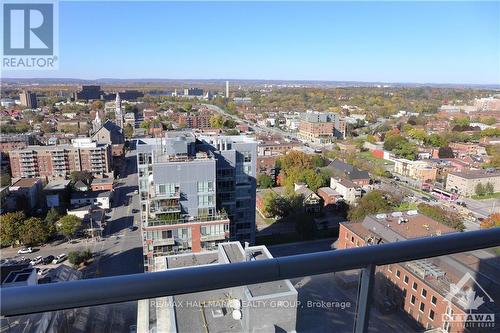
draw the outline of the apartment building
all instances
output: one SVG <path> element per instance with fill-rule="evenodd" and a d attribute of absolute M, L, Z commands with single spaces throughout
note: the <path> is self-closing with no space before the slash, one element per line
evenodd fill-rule
<path fill-rule="evenodd" d="M 331 113 L 325 113 L 312 111 L 308 111 L 301 114 L 301 119 L 299 125 L 299 131 L 298 135 L 300 139 L 306 142 L 311 142 L 319 144 L 328 144 L 333 142 L 338 138 L 342 139 L 345 138 L 346 128 L 345 120 L 337 114 Z"/>
<path fill-rule="evenodd" d="M 20 101 L 21 105 L 25 106 L 28 108 L 33 109 L 37 108 L 37 98 L 36 94 L 29 91 L 22 91 L 24 92 L 20 93 Z"/>
<path fill-rule="evenodd" d="M 500 192 L 500 171 L 480 170 L 468 170 L 470 171 L 458 172 L 452 172 L 448 173 L 446 181 L 446 190 L 457 193 L 458 194 L 467 197 L 474 195 L 476 187 L 479 184 L 485 185 L 490 182 L 493 186 L 494 192 Z"/>
<path fill-rule="evenodd" d="M 194 113 L 188 112 L 190 113 L 184 113 L 180 114 L 178 118 L 178 122 L 180 126 L 184 126 L 187 128 L 194 128 L 198 129 L 211 128 L 210 121 L 211 113 L 205 112 Z"/>
<path fill-rule="evenodd" d="M 498 269 L 492 266 L 484 267 L 479 267 L 480 258 L 475 257 L 473 253 L 456 254 L 377 267 L 374 291 L 374 298 L 382 308 L 395 312 L 400 311 L 411 318 L 424 329 L 438 329 L 444 332 L 464 332 L 469 330 L 463 326 L 463 322 L 451 320 L 454 316 L 469 314 L 466 295 L 457 292 L 450 300 L 450 294 L 454 285 L 459 286 L 467 277 L 471 276 L 463 287 L 480 293 L 478 287 L 473 285 L 475 281 L 489 281 L 480 284 L 482 288 L 486 288 L 489 294 L 496 296 L 495 292 L 498 288 Z M 434 220 L 415 211 L 372 215 L 368 216 L 360 223 L 341 223 L 339 233 L 337 248 L 350 248 L 364 246 L 375 246 L 381 243 L 387 243 L 422 237 L 430 237 L 456 231 Z M 478 312 L 483 313 L 498 313 L 498 308 L 483 295 L 485 302 L 479 307 Z"/>
<path fill-rule="evenodd" d="M 415 161 L 404 159 L 394 159 L 394 173 L 416 180 L 423 182 L 430 181 L 434 181 L 437 176 L 437 168 L 432 165 L 428 162 L 419 160 Z"/>
<path fill-rule="evenodd" d="M 214 155 L 217 161 L 216 167 L 217 179 L 217 205 L 227 213 L 231 221 L 230 228 L 231 239 L 252 244 L 255 242 L 255 212 L 256 203 L 255 199 L 256 195 L 257 155 L 257 142 L 252 138 L 244 135 L 232 136 L 213 135 L 211 136 L 199 136 L 198 139 L 201 143 L 198 147 L 205 151 L 210 152 Z"/>
<path fill-rule="evenodd" d="M 247 200 L 255 196 L 255 176 L 252 177 L 253 181 L 247 192 L 243 186 L 235 186 L 244 179 L 237 170 L 237 163 L 232 164 L 223 156 L 233 157 L 233 162 L 244 158 L 237 143 L 215 147 L 211 144 L 213 137 L 197 138 L 190 132 L 170 132 L 163 138 L 138 140 L 137 149 L 138 153 L 137 157 L 143 231 L 145 263 L 146 268 L 150 269 L 155 256 L 184 252 L 200 252 L 214 249 L 218 243 L 232 239 L 254 241 L 255 215 L 254 204 L 252 205 L 253 215 L 248 215 L 248 209 L 242 209 Z M 238 162 L 238 171 L 245 172 L 243 165 Z M 248 235 L 242 231 L 248 230 Z M 228 150 L 221 151 L 224 147 Z M 255 158 L 253 164 L 255 170 Z"/>
<path fill-rule="evenodd" d="M 106 144 L 99 144 L 93 141 L 89 138 L 73 139 L 71 144 L 52 146 L 27 146 L 26 148 L 12 151 L 9 155 L 12 175 L 13 178 L 26 178 L 35 177 L 49 179 L 66 178 L 72 171 L 91 171 L 95 177 L 103 177 L 112 172 L 111 151 L 110 145 Z"/>

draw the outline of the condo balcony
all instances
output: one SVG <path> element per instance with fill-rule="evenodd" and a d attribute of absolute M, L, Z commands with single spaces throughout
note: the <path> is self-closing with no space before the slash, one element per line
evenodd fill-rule
<path fill-rule="evenodd" d="M 200 223 L 204 222 L 225 221 L 229 221 L 228 217 L 226 213 L 221 212 L 221 213 L 215 215 L 201 216 L 194 217 L 192 216 L 183 216 L 179 213 L 168 213 L 160 215 L 153 219 L 148 219 L 148 221 L 144 223 L 144 227 L 152 227 L 164 225 L 173 225 L 189 223 Z"/>
<path fill-rule="evenodd" d="M 498 248 L 500 244 L 500 227 L 486 230 L 450 233 L 442 235 L 342 249 L 303 253 L 301 249 L 318 246 L 318 241 L 291 245 L 287 247 L 244 246 L 235 242 L 222 242 L 199 253 L 184 253 L 168 256 L 162 255 L 173 243 L 171 239 L 163 240 L 166 249 L 160 249 L 150 259 L 155 272 L 111 276 L 33 285 L 19 285 L 0 288 L 1 329 L 6 332 L 51 331 L 112 332 L 341 332 L 464 332 L 468 331 L 495 332 L 499 313 Z M 463 270 L 453 261 L 462 258 L 469 269 Z M 478 330 L 460 327 L 464 324 L 481 325 Z M 14 281 L 7 277 L 5 282 Z"/>

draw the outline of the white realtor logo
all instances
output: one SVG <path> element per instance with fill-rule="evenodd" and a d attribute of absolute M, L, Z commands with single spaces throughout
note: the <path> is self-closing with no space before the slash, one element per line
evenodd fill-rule
<path fill-rule="evenodd" d="M 445 300 L 451 305 L 453 298 L 457 297 L 457 300 L 461 300 L 460 304 L 461 303 L 464 309 L 469 311 L 476 310 L 483 304 L 485 303 L 484 297 L 480 296 L 477 296 L 475 291 L 471 288 L 465 289 L 464 286 L 469 280 L 472 280 L 488 298 L 489 302 L 493 302 L 492 298 L 473 277 L 468 271 L 459 281 L 457 284 L 450 284 L 450 292 L 446 296 Z"/>

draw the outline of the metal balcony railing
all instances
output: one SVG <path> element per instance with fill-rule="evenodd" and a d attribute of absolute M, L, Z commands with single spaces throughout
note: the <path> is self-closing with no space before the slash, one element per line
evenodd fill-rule
<path fill-rule="evenodd" d="M 65 282 L 33 286 L 4 288 L 0 289 L 0 312 L 2 316 L 12 316 L 115 303 L 213 290 L 320 274 L 357 269 L 361 269 L 361 275 L 355 321 L 355 332 L 365 332 L 367 328 L 376 266 L 410 261 L 481 249 L 500 245 L 500 228 L 493 229 L 456 233 L 377 245 L 338 250 L 227 264 L 199 266 L 159 272 L 127 275 Z"/>

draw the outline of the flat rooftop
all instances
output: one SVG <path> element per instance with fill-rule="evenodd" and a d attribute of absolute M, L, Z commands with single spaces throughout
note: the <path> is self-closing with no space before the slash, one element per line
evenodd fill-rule
<path fill-rule="evenodd" d="M 17 188 L 15 187 L 24 188 L 30 188 L 36 184 L 40 181 L 38 178 L 21 178 L 12 185 L 11 184 L 11 188 Z"/>
<path fill-rule="evenodd" d="M 494 177 L 500 177 L 500 172 L 498 171 L 489 172 L 484 170 L 469 170 L 471 171 L 457 172 L 450 172 L 452 175 L 467 179 L 487 178 Z"/>

